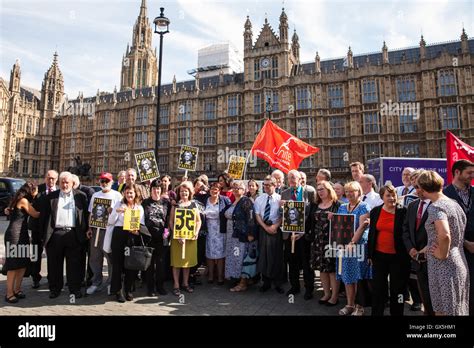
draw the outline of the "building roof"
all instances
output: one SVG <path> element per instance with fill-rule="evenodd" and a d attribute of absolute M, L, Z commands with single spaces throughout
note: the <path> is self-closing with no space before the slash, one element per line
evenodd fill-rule
<path fill-rule="evenodd" d="M 404 59 L 408 63 L 418 63 L 420 60 L 420 46 L 415 46 L 388 51 L 389 60 L 389 64 L 394 65 L 401 64 Z M 461 51 L 461 40 L 426 45 L 426 59 L 433 59 L 439 57 L 443 51 L 453 55 L 458 55 Z M 368 61 L 370 65 L 377 65 L 382 64 L 382 52 L 353 55 L 354 67 L 364 67 Z M 341 57 L 325 60 L 321 60 L 321 69 L 322 73 L 330 73 L 335 66 L 336 71 L 343 71 L 347 68 L 343 65 L 346 57 Z M 204 90 L 218 87 L 220 76 L 212 76 L 199 79 L 200 90 Z M 236 84 L 243 84 L 244 80 L 244 73 L 237 73 L 223 75 L 223 85 Z M 190 91 L 195 89 L 195 79 L 175 83 L 177 90 L 185 90 Z M 308 74 L 313 73 L 315 68 L 314 61 L 301 64 L 299 68 L 303 73 Z M 128 100 L 132 98 L 132 90 L 117 92 L 117 101 Z M 148 87 L 134 91 L 137 97 L 141 95 L 148 96 L 152 96 L 152 87 Z M 173 83 L 161 85 L 161 95 L 172 93 L 173 87 Z M 113 102 L 113 92 L 99 96 L 101 102 Z M 468 39 L 469 52 L 474 53 L 474 39 Z M 85 102 L 95 102 L 96 96 L 82 99 Z M 155 96 L 157 93 L 157 87 L 155 87 Z M 75 102 L 75 99 L 70 102 Z"/>

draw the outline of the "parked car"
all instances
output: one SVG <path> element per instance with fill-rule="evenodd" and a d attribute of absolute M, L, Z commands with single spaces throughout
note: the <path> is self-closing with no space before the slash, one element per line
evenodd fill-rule
<path fill-rule="evenodd" d="M 21 179 L 12 178 L 6 177 L 2 177 L 4 178 L 0 178 L 0 215 L 4 215 L 4 210 L 9 204 L 11 200 L 20 187 L 25 184 L 25 180 Z"/>

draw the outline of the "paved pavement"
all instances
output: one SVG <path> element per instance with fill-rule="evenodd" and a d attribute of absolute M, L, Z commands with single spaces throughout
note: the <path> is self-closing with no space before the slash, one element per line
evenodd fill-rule
<path fill-rule="evenodd" d="M 147 297 L 145 288 L 138 288 L 134 294 L 135 300 L 121 304 L 116 302 L 114 296 L 107 296 L 106 290 L 76 300 L 75 303 L 70 303 L 69 292 L 65 289 L 57 299 L 49 299 L 49 293 L 46 280 L 46 259 L 43 254 L 42 280 L 41 287 L 36 290 L 31 288 L 31 278 L 25 278 L 22 287 L 27 297 L 16 304 L 7 304 L 3 299 L 6 289 L 6 277 L 0 274 L 1 315 L 39 315 L 44 316 L 71 315 L 182 315 L 187 316 L 202 315 L 206 316 L 213 315 L 223 316 L 236 315 L 262 316 L 305 315 L 325 316 L 329 315 L 338 316 L 338 311 L 345 303 L 345 299 L 341 298 L 339 306 L 331 307 L 319 305 L 317 299 L 323 296 L 318 273 L 316 275 L 316 286 L 315 295 L 312 300 L 305 301 L 302 294 L 298 294 L 292 299 L 277 293 L 272 289 L 265 293 L 260 293 L 256 285 L 251 286 L 245 293 L 233 293 L 229 291 L 229 285 L 219 286 L 215 284 L 208 284 L 204 281 L 202 285 L 197 285 L 193 294 L 184 293 L 181 299 L 170 294 L 153 298 Z M 8 224 L 4 217 L 0 217 L 0 258 L 5 255 L 3 236 Z M 409 305 L 405 304 L 406 308 L 405 315 L 421 315 L 421 312 L 409 312 Z M 172 289 L 172 283 L 169 281 L 164 284 L 167 290 Z M 289 284 L 285 284 L 285 290 L 289 289 Z M 365 314 L 370 315 L 370 307 Z M 104 275 L 107 273 L 104 266 Z"/>

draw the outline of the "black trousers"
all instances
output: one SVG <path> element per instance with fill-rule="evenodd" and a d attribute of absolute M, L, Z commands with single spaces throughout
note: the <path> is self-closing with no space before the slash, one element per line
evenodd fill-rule
<path fill-rule="evenodd" d="M 86 280 L 88 281 L 92 279 L 93 275 L 92 269 L 90 268 L 89 261 L 88 261 L 90 257 L 90 243 L 91 242 L 87 241 L 82 245 L 82 247 L 84 251 L 82 254 L 83 256 L 81 260 L 81 282 Z M 86 271 L 87 273 L 87 279 L 86 276 Z"/>
<path fill-rule="evenodd" d="M 81 264 L 83 249 L 76 238 L 74 229 L 70 230 L 71 231 L 59 230 L 54 231 L 46 246 L 48 276 L 49 288 L 51 292 L 60 292 L 64 286 L 63 269 L 64 259 L 66 259 L 66 272 L 68 287 L 71 292 L 75 292 L 80 291 L 81 281 Z"/>
<path fill-rule="evenodd" d="M 428 277 L 427 262 L 421 262 L 419 268 L 416 273 L 417 277 L 417 291 L 421 295 L 420 299 L 420 303 L 423 303 L 426 314 L 430 315 L 434 315 L 430 295 Z"/>
<path fill-rule="evenodd" d="M 37 249 L 37 251 L 38 259 L 35 261 L 31 261 L 31 273 L 30 273 L 33 281 L 40 281 L 42 277 L 40 274 L 41 270 L 42 257 L 43 249 L 43 244 L 40 239 L 40 231 L 36 229 L 35 229 L 31 231 L 31 233 L 32 247 Z"/>
<path fill-rule="evenodd" d="M 163 239 L 161 238 L 159 239 L 153 240 L 148 243 L 148 246 L 153 247 L 154 249 L 150 266 L 146 271 L 145 275 L 147 287 L 148 292 L 153 292 L 157 289 L 163 289 L 163 286 L 165 278 L 165 248 L 163 245 Z"/>
<path fill-rule="evenodd" d="M 402 316 L 404 308 L 404 295 L 407 284 L 409 273 L 409 260 L 402 259 L 398 254 L 388 254 L 375 251 L 373 258 L 373 279 L 372 284 L 373 288 L 372 299 L 372 316 L 383 316 L 384 310 L 387 299 L 388 281 L 387 277 L 390 276 L 390 314 L 393 316 Z"/>
<path fill-rule="evenodd" d="M 112 254 L 112 268 L 111 291 L 111 295 L 122 290 L 122 274 L 124 274 L 124 280 L 123 282 L 125 293 L 131 293 L 133 285 L 139 271 L 129 270 L 125 269 L 124 264 L 126 248 L 135 245 L 141 245 L 141 240 L 139 236 L 123 230 L 123 227 L 115 227 L 113 231 L 111 244 Z"/>
<path fill-rule="evenodd" d="M 296 289 L 300 289 L 299 275 L 301 269 L 303 270 L 304 286 L 307 292 L 313 292 L 314 288 L 314 281 L 315 277 L 314 272 L 310 265 L 310 251 L 311 243 L 305 240 L 304 236 L 295 241 L 294 253 L 291 253 L 291 235 L 285 242 L 285 261 L 288 265 L 289 269 L 289 280 L 292 288 Z"/>

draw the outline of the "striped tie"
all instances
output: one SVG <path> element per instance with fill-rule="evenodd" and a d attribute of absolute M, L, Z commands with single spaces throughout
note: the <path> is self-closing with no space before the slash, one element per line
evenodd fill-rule
<path fill-rule="evenodd" d="M 271 196 L 268 196 L 267 202 L 265 207 L 264 216 L 264 221 L 268 221 L 270 216 L 270 209 L 271 211 L 270 200 Z"/>

